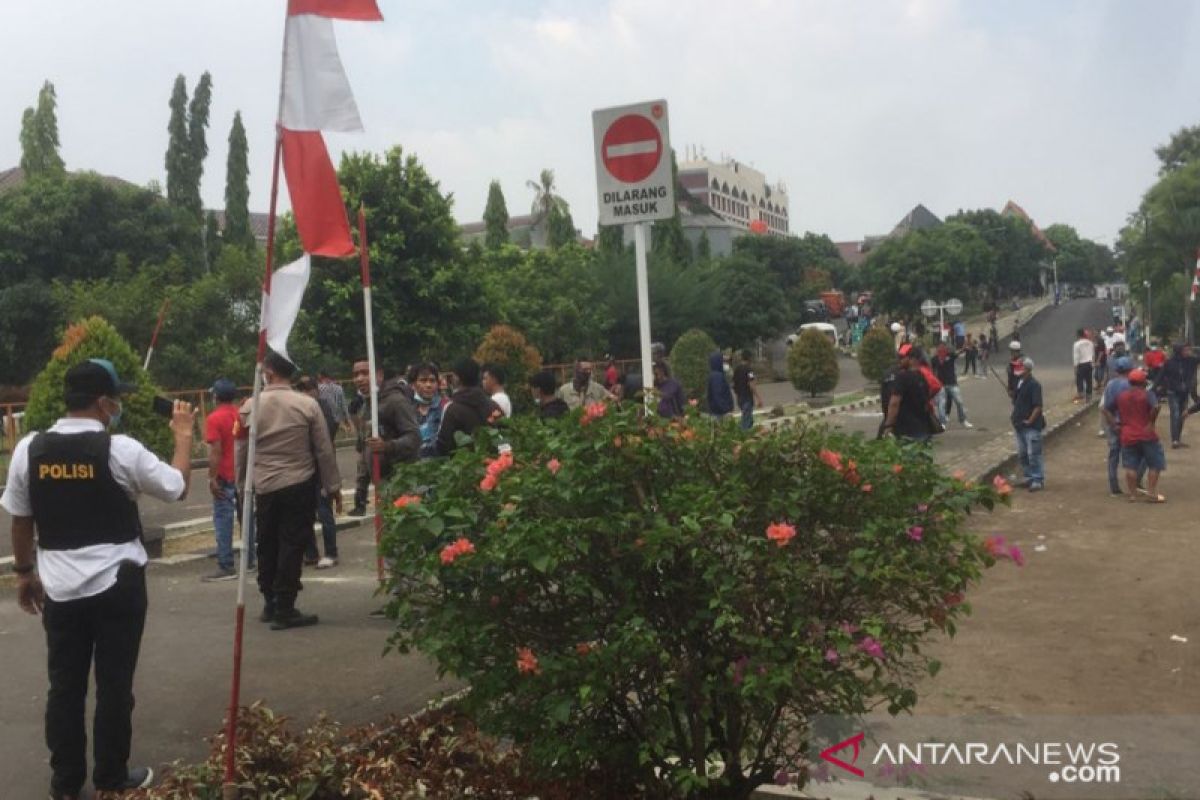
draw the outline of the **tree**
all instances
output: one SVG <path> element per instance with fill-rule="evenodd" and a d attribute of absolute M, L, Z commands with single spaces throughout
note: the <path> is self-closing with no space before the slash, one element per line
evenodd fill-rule
<path fill-rule="evenodd" d="M 227 159 L 225 195 L 225 224 L 222 238 L 225 243 L 250 249 L 256 245 L 249 219 L 248 199 L 249 195 L 248 178 L 249 174 L 248 157 L 248 143 L 240 112 L 236 111 L 228 138 L 229 149 Z"/>
<path fill-rule="evenodd" d="M 623 254 L 625 247 L 623 229 L 621 225 L 599 225 L 596 243 L 596 250 L 603 258 L 619 257 Z"/>
<path fill-rule="evenodd" d="M 474 353 L 474 359 L 481 364 L 497 364 L 506 370 L 506 386 L 516 414 L 528 410 L 531 404 L 531 395 L 527 389 L 528 379 L 541 368 L 542 358 L 537 349 L 529 344 L 521 332 L 507 325 L 495 325 L 488 332 Z"/>
<path fill-rule="evenodd" d="M 171 112 L 168 128 L 169 140 L 165 160 L 167 197 L 168 201 L 175 205 L 186 206 L 191 178 L 191 149 L 189 145 L 189 135 L 187 109 L 188 95 L 185 77 L 181 74 L 176 77 L 169 103 Z"/>
<path fill-rule="evenodd" d="M 26 108 L 23 115 L 20 137 L 22 151 L 20 166 L 27 177 L 60 175 L 65 171 L 63 161 L 59 153 L 59 137 L 56 113 L 56 94 L 54 86 L 50 81 L 45 81 L 39 92 L 36 108 Z"/>
<path fill-rule="evenodd" d="M 800 316 L 805 300 L 813 299 L 819 291 L 829 288 L 828 275 L 834 267 L 842 264 L 837 248 L 827 235 L 807 233 L 802 237 L 742 236 L 734 241 L 734 253 L 752 258 L 763 264 L 773 273 L 776 286 L 784 295 L 793 318 Z M 825 281 L 813 282 L 812 278 L 824 272 Z"/>
<path fill-rule="evenodd" d="M 711 244 L 706 230 L 702 229 L 697 243 L 695 255 L 697 263 L 705 264 L 712 260 Z"/>
<path fill-rule="evenodd" d="M 961 211 L 946 219 L 946 224 L 959 223 L 971 226 L 987 245 L 992 254 L 992 265 L 980 273 L 974 285 L 977 289 L 977 296 L 989 295 L 994 300 L 1003 292 L 1011 294 L 1024 293 L 1036 293 L 1040 291 L 1039 277 L 1041 268 L 1049 263 L 1050 254 L 1042 243 L 1037 239 L 1029 222 L 1016 216 L 1006 216 L 990 209 L 970 211 Z"/>
<path fill-rule="evenodd" d="M 365 206 L 374 291 L 374 315 L 377 349 L 398 364 L 424 357 L 452 358 L 473 350 L 494 317 L 495 300 L 489 296 L 480 261 L 468 259 L 461 246 L 450 198 L 414 156 L 395 146 L 384 154 L 352 153 L 343 154 L 338 173 L 349 210 L 356 214 L 360 204 Z M 294 338 L 309 338 L 324 356 L 349 362 L 362 351 L 364 335 L 358 261 L 317 259 Z M 293 220 L 286 216 L 278 235 L 280 263 L 299 256 L 300 248 Z"/>
<path fill-rule="evenodd" d="M 994 253 L 971 225 L 955 222 L 949 222 L 936 228 L 916 231 L 901 238 L 887 241 L 871 251 L 864 266 L 866 280 L 874 289 L 874 303 L 878 308 L 907 315 L 915 314 L 925 299 L 941 300 L 985 292 L 994 269 Z"/>
<path fill-rule="evenodd" d="M 110 360 L 123 380 L 134 384 L 137 391 L 123 398 L 124 410 L 119 430 L 129 434 L 163 457 L 169 457 L 173 438 L 164 420 L 153 412 L 153 398 L 160 392 L 141 368 L 139 357 L 103 317 L 95 316 L 70 326 L 64 334 L 62 344 L 55 350 L 51 359 L 35 380 L 31 389 L 25 419 L 28 429 L 44 431 L 66 412 L 63 387 L 66 372 L 72 367 L 90 358 L 104 358 Z"/>
<path fill-rule="evenodd" d="M 555 204 L 549 212 L 547 243 L 551 249 L 557 249 L 576 242 L 578 237 L 571 215 L 564 201 L 561 205 Z"/>
<path fill-rule="evenodd" d="M 508 222 L 509 218 L 506 203 L 499 180 L 492 180 L 489 186 L 488 196 L 483 217 L 486 229 L 485 240 L 485 246 L 489 249 L 494 250 L 509 242 Z"/>
<path fill-rule="evenodd" d="M 200 191 L 204 161 L 208 152 L 206 137 L 212 93 L 211 75 L 206 71 L 201 77 L 189 104 L 187 94 L 186 81 L 182 75 L 177 76 L 170 101 L 171 115 L 168 128 L 169 138 L 166 160 L 168 200 L 188 210 L 199 224 L 202 220 L 203 206 Z"/>
<path fill-rule="evenodd" d="M 705 395 L 709 370 L 709 358 L 713 353 L 718 352 L 718 348 L 712 337 L 702 330 L 692 329 L 682 334 L 675 343 L 670 354 L 670 366 L 673 375 L 681 384 L 689 399 L 699 399 Z"/>
<path fill-rule="evenodd" d="M 788 351 L 788 374 L 793 385 L 797 390 L 809 392 L 814 398 L 817 394 L 831 392 L 837 385 L 840 374 L 836 349 L 827 336 L 816 330 L 811 329 L 803 331 Z"/>
<path fill-rule="evenodd" d="M 893 337 L 889 331 L 875 324 L 864 335 L 859 345 L 857 357 L 863 377 L 873 383 L 881 383 L 888 368 L 896 362 L 895 346 Z"/>
<path fill-rule="evenodd" d="M 691 264 L 693 257 L 692 251 L 683 231 L 678 199 L 687 191 L 679 185 L 677 163 L 673 149 L 671 154 L 672 180 L 675 187 L 674 198 L 673 215 L 669 218 L 657 220 L 651 226 L 651 244 L 654 252 L 680 264 Z"/>
<path fill-rule="evenodd" d="M 49 358 L 64 320 L 59 306 L 48 283 L 36 278 L 19 283 L 0 291 L 0 385 L 25 385 Z"/>
<path fill-rule="evenodd" d="M 1154 150 L 1161 163 L 1159 175 L 1164 176 L 1200 158 L 1200 125 L 1182 128 L 1171 136 L 1170 141 Z"/>
<path fill-rule="evenodd" d="M 708 271 L 712 295 L 716 303 L 708 328 L 714 337 L 723 347 L 738 349 L 748 347 L 760 339 L 772 338 L 786 327 L 789 320 L 789 310 L 785 299 L 773 281 L 773 275 L 765 265 L 744 255 L 736 255 L 713 263 Z"/>

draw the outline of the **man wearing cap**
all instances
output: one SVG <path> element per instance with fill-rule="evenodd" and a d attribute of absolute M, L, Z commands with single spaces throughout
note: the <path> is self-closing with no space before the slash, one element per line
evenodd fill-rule
<path fill-rule="evenodd" d="M 31 614 L 41 614 L 47 640 L 49 681 L 44 732 L 51 755 L 51 799 L 79 798 L 87 776 L 85 710 L 89 677 L 95 663 L 96 699 L 93 735 L 93 785 L 99 791 L 120 791 L 148 786 L 154 777 L 150 768 L 128 768 L 132 734 L 133 684 L 147 608 L 145 566 L 147 559 L 136 501 L 143 492 L 164 501 L 182 500 L 187 494 L 195 413 L 187 402 L 175 401 L 169 425 L 175 439 L 172 461 L 167 465 L 130 436 L 109 434 L 123 416 L 121 397 L 136 388 L 121 381 L 110 361 L 94 358 L 71 367 L 66 374 L 64 396 L 67 413 L 46 432 L 29 434 L 14 448 L 6 488 L 0 503 L 12 516 L 12 544 L 19 607 Z"/>
<path fill-rule="evenodd" d="M 1019 378 L 1024 369 L 1023 364 L 1024 358 L 1021 343 L 1015 339 L 1009 342 L 1010 360 L 1006 366 L 1007 385 L 1010 398 L 1015 398 L 1015 393 L 1019 382 Z"/>
<path fill-rule="evenodd" d="M 1154 427 L 1159 411 L 1158 401 L 1153 392 L 1147 390 L 1147 373 L 1141 369 L 1134 369 L 1129 374 L 1130 388 L 1117 396 L 1116 403 L 1122 452 L 1121 459 L 1125 472 L 1126 488 L 1131 502 L 1138 500 L 1138 487 L 1139 471 L 1146 470 L 1146 496 L 1150 502 L 1163 503 L 1166 499 L 1156 491 L 1160 473 L 1166 469 L 1165 454 Z M 1111 416 L 1111 410 L 1105 409 L 1106 416 Z"/>
<path fill-rule="evenodd" d="M 927 380 L 921 373 L 917 365 L 917 352 L 911 344 L 905 343 L 898 349 L 899 367 L 895 372 L 890 372 L 885 381 L 887 398 L 884 421 L 880 431 L 880 435 L 890 432 L 899 438 L 928 443 L 931 437 L 929 400 L 930 396 Z"/>
<path fill-rule="evenodd" d="M 259 562 L 258 584 L 265 601 L 260 621 L 269 622 L 275 631 L 317 624 L 318 616 L 300 613 L 296 606 L 305 549 L 313 533 L 319 490 L 332 500 L 335 510 L 341 512 L 341 481 L 323 413 L 314 397 L 292 390 L 291 381 L 296 366 L 279 354 L 270 350 L 263 362 L 264 386 L 259 400 L 254 471 L 255 516 Z M 249 428 L 253 399 L 241 407 L 240 424 Z M 246 458 L 240 453 L 238 461 L 239 476 L 245 476 Z"/>
<path fill-rule="evenodd" d="M 1043 490 L 1045 480 L 1042 434 L 1045 424 L 1043 409 L 1042 387 L 1033 375 L 1034 361 L 1026 356 L 1018 366 L 1010 365 L 1016 372 L 1017 383 L 1013 396 L 1013 408 L 1011 416 L 1019 459 L 1025 479 L 1024 485 L 1030 492 Z"/>
<path fill-rule="evenodd" d="M 237 392 L 235 384 L 227 378 L 220 378 L 214 384 L 211 391 L 216 405 L 205 420 L 205 441 L 208 447 L 209 489 L 213 499 L 213 520 L 217 551 L 217 570 L 201 579 L 206 582 L 226 581 L 236 578 L 232 543 L 234 522 L 237 514 L 237 487 L 235 483 L 234 455 L 235 428 L 238 421 L 238 413 L 235 401 Z M 250 542 L 250 563 L 254 563 L 253 542 Z"/>
<path fill-rule="evenodd" d="M 1119 408 L 1117 402 L 1119 396 L 1131 387 L 1128 376 L 1132 369 L 1132 360 L 1127 355 L 1114 359 L 1113 364 L 1115 375 L 1106 385 L 1101 402 L 1102 421 L 1108 441 L 1107 470 L 1110 493 L 1110 497 L 1124 497 L 1118 475 L 1121 456 Z M 1141 484 L 1145 469 L 1141 468 L 1137 476 L 1137 485 Z"/>

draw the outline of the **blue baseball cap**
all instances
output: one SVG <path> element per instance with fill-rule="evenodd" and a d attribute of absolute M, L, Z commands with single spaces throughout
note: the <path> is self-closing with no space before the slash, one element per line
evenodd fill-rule
<path fill-rule="evenodd" d="M 237 394 L 237 388 L 233 381 L 226 378 L 220 378 L 216 380 L 211 388 L 211 392 L 216 399 L 220 401 L 226 401 L 233 400 Z"/>
<path fill-rule="evenodd" d="M 1131 371 L 1133 367 L 1131 359 L 1126 356 L 1118 357 L 1114 362 L 1114 368 L 1119 373 L 1127 373 Z"/>
<path fill-rule="evenodd" d="M 112 362 L 106 359 L 94 358 L 75 365 L 68 370 L 65 377 L 65 394 L 70 397 L 89 400 L 104 396 L 114 397 L 123 394 L 131 393 L 136 391 L 135 385 L 121 381 Z"/>

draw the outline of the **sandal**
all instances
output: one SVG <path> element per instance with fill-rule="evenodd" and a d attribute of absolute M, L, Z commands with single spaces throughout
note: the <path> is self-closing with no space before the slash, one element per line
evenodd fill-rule
<path fill-rule="evenodd" d="M 1147 496 L 1146 502 L 1157 504 L 1166 503 L 1166 498 L 1161 494 L 1156 494 Z"/>

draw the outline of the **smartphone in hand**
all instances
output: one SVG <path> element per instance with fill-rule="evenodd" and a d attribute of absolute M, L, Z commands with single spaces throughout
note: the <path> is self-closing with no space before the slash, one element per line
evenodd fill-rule
<path fill-rule="evenodd" d="M 158 396 L 153 398 L 152 409 L 154 413 L 169 420 L 172 419 L 174 410 L 174 403 L 172 400 Z"/>

